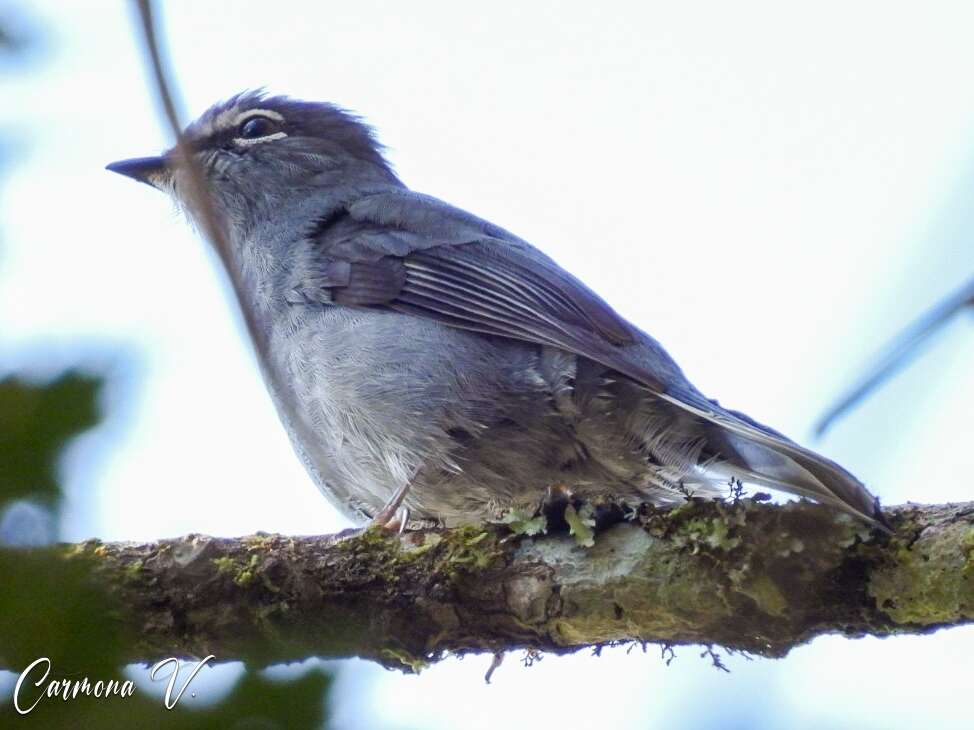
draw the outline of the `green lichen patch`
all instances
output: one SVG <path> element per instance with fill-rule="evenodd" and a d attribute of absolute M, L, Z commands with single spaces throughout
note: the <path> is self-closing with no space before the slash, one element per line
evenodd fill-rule
<path fill-rule="evenodd" d="M 595 545 L 594 534 L 595 521 L 594 516 L 594 509 L 591 504 L 585 503 L 577 510 L 571 503 L 565 508 L 564 517 L 569 527 L 569 531 L 579 546 L 590 548 Z"/>
<path fill-rule="evenodd" d="M 490 567 L 502 554 L 495 531 L 478 526 L 462 526 L 449 530 L 425 533 L 418 545 L 410 535 L 397 536 L 380 529 L 370 529 L 338 544 L 340 549 L 355 555 L 354 567 L 365 581 L 369 575 L 390 586 L 397 586 L 402 580 L 406 583 L 415 582 L 419 577 L 455 579 L 465 572 L 476 572 Z"/>
<path fill-rule="evenodd" d="M 381 657 L 386 660 L 390 660 L 391 665 L 402 667 L 410 673 L 417 674 L 429 666 L 429 661 L 423 657 L 418 657 L 405 650 L 398 648 L 386 648 L 381 651 Z"/>
<path fill-rule="evenodd" d="M 974 526 L 968 528 L 967 534 L 963 541 L 963 548 L 966 558 L 963 570 L 965 576 L 971 576 L 974 572 Z"/>
<path fill-rule="evenodd" d="M 279 538 L 274 535 L 260 532 L 242 539 L 248 550 L 256 551 L 259 550 L 266 551 L 274 545 Z"/>
<path fill-rule="evenodd" d="M 212 561 L 217 570 L 218 575 L 232 574 L 235 573 L 235 561 L 230 556 L 220 556 L 222 557 L 214 558 Z"/>
<path fill-rule="evenodd" d="M 408 560 L 414 560 L 424 555 L 441 543 L 443 539 L 441 535 L 437 533 L 425 533 L 422 537 L 421 542 L 417 544 L 411 543 L 407 543 L 403 550 L 403 559 Z"/>
<path fill-rule="evenodd" d="M 737 585 L 737 590 L 752 599 L 756 605 L 757 609 L 766 614 L 779 617 L 784 616 L 788 608 L 788 602 L 779 587 L 771 577 L 765 574 L 751 575 L 748 580 L 743 581 Z"/>
<path fill-rule="evenodd" d="M 218 575 L 230 577 L 235 584 L 242 587 L 250 585 L 254 579 L 255 574 L 259 561 L 259 556 L 255 553 L 250 556 L 249 560 L 245 561 L 236 559 L 230 556 L 223 556 L 212 559 L 212 563 L 216 567 Z"/>
<path fill-rule="evenodd" d="M 124 575 L 126 579 L 130 581 L 138 579 L 142 571 L 144 564 L 141 559 L 136 559 L 124 567 Z"/>
<path fill-rule="evenodd" d="M 691 501 L 667 513 L 651 512 L 643 519 L 647 529 L 652 534 L 672 540 L 677 546 L 688 548 L 692 555 L 703 551 L 709 553 L 728 553 L 742 544 L 737 529 L 747 524 L 749 500 L 740 500 L 734 503 Z"/>
<path fill-rule="evenodd" d="M 515 535 L 535 536 L 547 532 L 547 518 L 542 514 L 535 514 L 535 510 L 516 508 L 508 510 L 499 521 L 502 524 L 506 524 Z"/>
<path fill-rule="evenodd" d="M 497 559 L 501 556 L 502 552 L 498 545 L 497 536 L 480 527 L 466 526 L 448 532 L 439 547 L 437 556 L 441 564 L 451 569 L 464 568 L 476 571 L 486 569 Z"/>
<path fill-rule="evenodd" d="M 248 586 L 254 580 L 254 571 L 258 564 L 259 558 L 257 554 L 252 554 L 247 564 L 234 578 L 234 583 L 242 587 Z"/>
<path fill-rule="evenodd" d="M 894 539 L 886 551 L 887 559 L 873 571 L 869 585 L 869 592 L 875 599 L 878 608 L 886 613 L 896 624 L 933 625 L 952 621 L 956 622 L 959 617 L 974 619 L 974 581 L 970 580 L 971 554 L 974 549 L 974 528 L 965 523 L 956 523 L 948 526 L 924 530 L 911 545 Z"/>

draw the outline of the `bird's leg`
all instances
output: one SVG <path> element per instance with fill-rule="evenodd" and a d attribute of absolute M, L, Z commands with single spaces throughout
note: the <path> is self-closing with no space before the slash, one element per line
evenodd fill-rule
<path fill-rule="evenodd" d="M 402 532 L 408 520 L 408 508 L 403 507 L 401 516 L 398 514 L 411 484 L 407 481 L 398 488 L 383 508 L 370 520 L 369 527 L 378 527 L 389 532 Z"/>
<path fill-rule="evenodd" d="M 398 533 L 401 534 L 405 531 L 409 518 L 409 510 L 408 506 L 403 505 L 399 512 L 398 518 L 399 522 Z"/>

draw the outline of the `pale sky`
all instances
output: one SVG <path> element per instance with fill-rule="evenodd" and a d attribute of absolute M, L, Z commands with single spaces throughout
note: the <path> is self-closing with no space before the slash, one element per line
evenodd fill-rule
<path fill-rule="evenodd" d="M 813 421 L 899 329 L 974 273 L 974 95 L 971 91 L 973 6 L 969 3 L 817 3 L 802 11 L 773 2 L 675 3 L 239 2 L 166 2 L 165 28 L 188 115 L 247 87 L 338 102 L 374 123 L 405 183 L 490 219 L 538 245 L 665 345 L 700 389 L 840 461 L 889 504 L 971 499 L 974 321 L 960 316 L 918 359 L 817 444 L 809 442 Z M 0 129 L 24 150 L 5 172 L 0 212 L 0 368 L 49 373 L 78 361 L 109 373 L 106 423 L 75 442 L 63 467 L 68 499 L 61 537 L 144 540 L 181 534 L 325 533 L 347 525 L 318 493 L 293 455 L 260 380 L 214 258 L 160 194 L 102 170 L 111 160 L 154 153 L 171 143 L 148 88 L 131 17 L 119 3 L 44 0 L 30 4 L 49 36 L 47 58 L 5 79 Z M 528 669 L 512 656 L 485 687 L 486 657 L 446 661 L 417 677 L 405 677 L 359 662 L 342 662 L 334 701 L 338 728 L 453 728 L 491 728 L 509 720 L 565 728 L 749 727 L 914 728 L 919 714 L 930 728 L 969 728 L 965 703 L 974 666 L 974 629 L 959 629 L 929 637 L 871 640 L 819 639 L 781 661 L 728 659 L 732 674 L 718 673 L 690 647 L 668 668 L 655 651 L 548 658 Z M 230 664 L 210 672 L 210 701 L 241 671 Z"/>

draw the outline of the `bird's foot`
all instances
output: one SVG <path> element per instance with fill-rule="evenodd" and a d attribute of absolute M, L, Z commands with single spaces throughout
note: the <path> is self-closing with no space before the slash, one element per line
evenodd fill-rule
<path fill-rule="evenodd" d="M 407 525 L 409 516 L 409 509 L 402 504 L 409 489 L 408 482 L 398 488 L 389 501 L 370 521 L 368 528 L 377 527 L 385 531 L 393 533 L 402 533 Z"/>

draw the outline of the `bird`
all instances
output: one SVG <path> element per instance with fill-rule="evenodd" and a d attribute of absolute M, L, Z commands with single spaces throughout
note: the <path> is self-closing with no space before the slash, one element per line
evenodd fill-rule
<path fill-rule="evenodd" d="M 720 498 L 736 482 L 806 497 L 850 514 L 876 528 L 886 525 L 878 499 L 846 469 L 740 412 L 727 409 L 695 388 L 662 346 L 538 248 L 493 223 L 406 186 L 390 164 L 373 128 L 352 112 L 329 102 L 305 101 L 258 91 L 245 91 L 213 106 L 184 129 L 183 144 L 156 156 L 120 160 L 106 168 L 166 192 L 199 228 L 211 210 L 223 234 L 212 238 L 234 288 L 264 380 L 297 454 L 323 495 L 352 522 L 396 529 L 504 521 L 511 514 L 539 514 L 544 505 L 560 500 L 595 505 L 682 505 L 689 497 Z M 202 179 L 204 200 L 194 193 L 193 181 Z"/>

